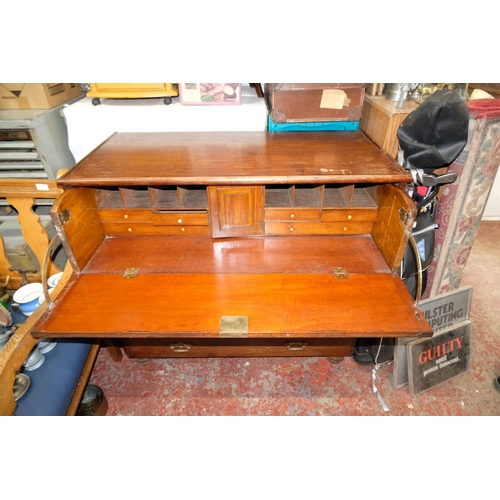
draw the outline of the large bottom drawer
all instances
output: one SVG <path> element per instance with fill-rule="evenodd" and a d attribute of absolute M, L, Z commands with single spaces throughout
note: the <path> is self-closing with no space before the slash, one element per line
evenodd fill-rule
<path fill-rule="evenodd" d="M 114 344 L 123 348 L 129 358 L 168 358 L 187 357 L 191 358 L 200 357 L 308 357 L 343 357 L 350 356 L 353 350 L 355 339 L 294 339 L 290 340 L 278 339 L 190 339 L 133 339 L 113 340 Z"/>

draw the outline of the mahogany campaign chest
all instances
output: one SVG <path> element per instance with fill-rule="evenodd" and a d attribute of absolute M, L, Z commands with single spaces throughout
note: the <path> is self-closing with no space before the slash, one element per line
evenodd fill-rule
<path fill-rule="evenodd" d="M 66 287 L 32 330 L 35 337 L 106 339 L 130 357 L 325 356 L 335 360 L 351 355 L 357 337 L 403 337 L 432 336 L 432 330 L 397 274 L 415 216 L 415 206 L 401 187 L 412 178 L 359 131 L 351 132 L 285 132 L 115 133 L 57 181 L 64 190 L 50 213 L 74 271 Z"/>

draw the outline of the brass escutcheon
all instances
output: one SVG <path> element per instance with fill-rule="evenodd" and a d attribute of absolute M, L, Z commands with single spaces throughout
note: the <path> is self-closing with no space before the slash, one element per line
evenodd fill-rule
<path fill-rule="evenodd" d="M 127 268 L 124 273 L 123 278 L 124 279 L 134 279 L 138 273 L 139 269 L 140 268 Z"/>
<path fill-rule="evenodd" d="M 188 352 L 193 346 L 192 344 L 186 343 L 175 343 L 169 345 L 170 349 L 171 349 L 175 352 Z"/>
<path fill-rule="evenodd" d="M 334 275 L 335 275 L 337 279 L 348 279 L 348 275 L 347 271 L 345 267 L 336 267 L 338 268 L 333 268 Z"/>
<path fill-rule="evenodd" d="M 220 322 L 220 329 L 219 336 L 229 338 L 248 338 L 248 316 L 222 316 Z"/>
<path fill-rule="evenodd" d="M 289 350 L 295 351 L 299 351 L 304 349 L 308 344 L 305 342 L 288 342 L 284 344 Z"/>
<path fill-rule="evenodd" d="M 58 215 L 58 217 L 61 223 L 61 225 L 66 225 L 64 224 L 68 223 L 71 217 L 71 211 L 68 209 L 63 209 Z"/>

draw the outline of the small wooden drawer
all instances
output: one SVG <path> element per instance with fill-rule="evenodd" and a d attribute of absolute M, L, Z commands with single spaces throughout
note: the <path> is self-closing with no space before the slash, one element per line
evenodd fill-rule
<path fill-rule="evenodd" d="M 167 211 L 163 212 L 159 211 L 152 212 L 152 220 L 155 225 L 191 226 L 201 226 L 209 224 L 207 211 L 199 212 L 175 212 Z"/>
<path fill-rule="evenodd" d="M 152 222 L 148 222 L 132 221 L 127 222 L 109 221 L 103 220 L 102 222 L 104 230 L 107 235 L 123 235 L 127 234 L 146 235 L 150 235 L 154 234 L 154 226 Z"/>
<path fill-rule="evenodd" d="M 356 222 L 361 221 L 363 222 L 370 221 L 372 222 L 376 220 L 377 214 L 377 209 L 376 208 L 372 209 L 322 209 L 321 220 L 323 222 Z"/>
<path fill-rule="evenodd" d="M 295 339 L 291 340 L 281 339 L 219 339 L 195 339 L 184 338 L 180 339 L 125 339 L 121 341 L 114 341 L 124 349 L 129 358 L 166 358 L 181 357 L 185 358 L 220 357 L 343 357 L 352 355 L 355 339 L 347 338 L 317 340 L 319 339 Z"/>
<path fill-rule="evenodd" d="M 164 225 L 158 225 L 154 226 L 154 234 L 166 235 L 191 236 L 211 236 L 211 231 L 209 225 L 202 225 L 198 226 L 194 225 L 179 225 L 174 226 Z"/>
<path fill-rule="evenodd" d="M 143 209 L 100 209 L 99 211 L 100 217 L 102 221 L 118 221 L 122 222 L 131 221 L 152 221 L 151 210 Z"/>
<path fill-rule="evenodd" d="M 351 235 L 356 234 L 370 234 L 372 229 L 373 223 L 368 221 L 368 222 L 306 222 L 286 223 L 288 222 L 275 222 L 265 221 L 265 235 L 305 235 L 309 234 L 314 235 L 334 235 L 347 234 Z"/>
<path fill-rule="evenodd" d="M 264 214 L 265 220 L 274 221 L 304 220 L 319 221 L 320 219 L 320 209 L 300 208 L 266 208 Z"/>
<path fill-rule="evenodd" d="M 211 235 L 209 225 L 202 226 L 182 225 L 173 226 L 165 225 L 155 225 L 151 222 L 129 222 L 103 221 L 104 230 L 107 235 L 160 235 Z"/>

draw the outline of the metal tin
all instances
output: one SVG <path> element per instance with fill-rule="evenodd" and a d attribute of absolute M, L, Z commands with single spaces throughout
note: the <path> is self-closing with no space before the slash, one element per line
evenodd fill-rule
<path fill-rule="evenodd" d="M 31 380 L 27 374 L 20 373 L 16 375 L 13 388 L 13 395 L 16 402 L 24 396 L 28 390 L 31 384 Z"/>
<path fill-rule="evenodd" d="M 77 412 L 77 416 L 105 416 L 108 408 L 108 403 L 101 388 L 96 385 L 89 384 L 86 388 Z"/>

